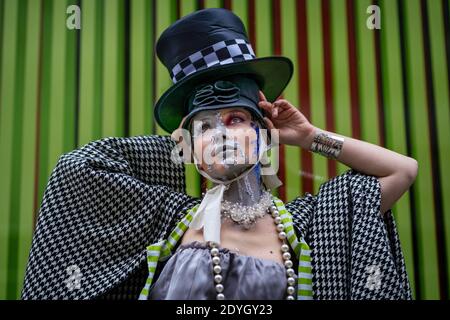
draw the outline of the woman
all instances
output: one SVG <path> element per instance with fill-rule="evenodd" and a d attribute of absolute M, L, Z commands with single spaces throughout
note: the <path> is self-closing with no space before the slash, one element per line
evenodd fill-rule
<path fill-rule="evenodd" d="M 258 130 L 254 128 L 264 129 L 264 122 L 271 129 L 279 130 L 281 143 L 298 146 L 311 151 L 314 140 L 321 135 L 334 136 L 336 135 L 319 129 L 310 124 L 300 111 L 286 100 L 282 99 L 269 103 L 262 92 L 258 91 L 260 100 L 259 106 L 268 112 L 268 117 L 261 118 L 259 113 L 250 108 L 236 107 L 199 111 L 184 118 L 180 127 L 191 129 L 182 136 L 186 142 L 192 135 L 192 146 L 184 146 L 183 150 L 189 152 L 191 147 L 200 173 L 217 184 L 227 184 L 227 189 L 222 191 L 224 201 L 227 205 L 222 204 L 222 224 L 209 212 L 205 212 L 204 222 L 192 229 L 196 215 L 180 241 L 181 247 L 169 261 L 150 293 L 149 299 L 211 299 L 216 294 L 217 299 L 225 299 L 224 284 L 231 299 L 294 299 L 293 289 L 286 295 L 286 272 L 294 270 L 291 266 L 283 271 L 285 263 L 295 257 L 294 252 L 286 247 L 279 235 L 283 225 L 273 221 L 267 210 L 271 203 L 266 196 L 268 192 L 260 175 L 260 163 L 250 162 L 251 155 L 260 153 L 256 151 Z M 378 178 L 381 188 L 381 214 L 387 211 L 411 185 L 417 173 L 417 164 L 415 160 L 374 145 L 339 135 L 343 148 L 333 155 L 337 160 L 358 171 Z M 219 236 L 210 238 L 215 247 L 221 247 L 217 266 L 223 258 L 229 265 L 221 266 L 221 272 L 211 273 L 211 260 L 208 246 L 204 241 L 208 239 L 207 228 L 214 229 Z M 249 79 L 234 77 L 234 81 L 248 83 Z M 207 154 L 212 154 L 212 162 L 203 160 Z M 216 87 L 224 86 L 229 81 L 218 81 Z M 255 285 L 257 279 L 266 279 L 261 286 Z M 204 198 L 203 202 L 215 201 L 214 197 Z M 233 144 L 238 140 L 246 141 L 250 143 Z M 181 132 L 175 132 L 172 137 L 179 138 Z M 219 281 L 213 281 L 214 274 L 219 275 Z M 227 274 L 226 280 L 220 276 L 223 271 Z M 295 288 L 294 276 L 289 278 Z M 214 221 L 213 226 L 207 226 L 210 221 Z M 199 227 L 204 227 L 204 236 L 201 231 Z M 228 214 L 224 207 L 233 212 Z M 299 298 L 309 297 L 299 294 Z M 203 85 L 209 89 L 213 86 Z M 240 160 L 241 165 L 234 164 Z"/>
<path fill-rule="evenodd" d="M 204 9 L 183 17 L 164 31 L 157 42 L 157 55 L 167 68 L 174 83 L 160 98 L 155 107 L 155 120 L 179 143 L 185 160 L 193 159 L 199 172 L 215 184 L 199 200 L 182 193 L 184 182 L 180 180 L 181 167 L 165 158 L 170 144 L 164 137 L 108 138 L 93 142 L 62 157 L 52 174 L 43 200 L 25 277 L 22 298 L 91 298 L 112 296 L 123 290 L 132 296 L 128 286 L 138 287 L 142 299 L 411 299 L 411 294 L 397 232 L 390 208 L 411 185 L 417 173 L 417 164 L 415 160 L 377 146 L 322 130 L 313 126 L 294 105 L 283 99 L 276 100 L 292 77 L 292 62 L 284 56 L 256 58 L 247 37 L 242 21 L 230 11 L 223 9 Z M 278 134 L 280 143 L 297 146 L 337 160 L 353 169 L 322 184 L 317 195 L 306 194 L 285 204 L 269 192 L 281 184 L 267 162 L 266 151 L 276 146 Z M 147 263 L 145 283 L 131 279 L 141 279 L 137 274 L 145 259 Z M 270 129 L 270 139 L 266 140 L 265 129 Z"/>

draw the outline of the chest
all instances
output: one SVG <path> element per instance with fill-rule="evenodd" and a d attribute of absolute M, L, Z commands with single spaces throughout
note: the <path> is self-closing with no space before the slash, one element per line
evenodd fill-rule
<path fill-rule="evenodd" d="M 273 260 L 283 264 L 280 246 L 284 243 L 278 237 L 278 231 L 271 215 L 268 214 L 262 218 L 258 219 L 255 225 L 248 230 L 229 219 L 223 219 L 221 226 L 221 246 L 239 254 L 257 257 L 256 258 Z M 195 241 L 204 242 L 202 229 L 196 230 L 188 228 L 181 239 L 180 244 L 186 244 Z"/>

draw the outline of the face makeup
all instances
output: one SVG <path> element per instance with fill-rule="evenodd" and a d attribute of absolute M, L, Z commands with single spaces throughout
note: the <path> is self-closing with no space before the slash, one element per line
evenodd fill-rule
<path fill-rule="evenodd" d="M 244 109 L 240 108 L 227 108 L 229 109 L 209 110 L 200 112 L 193 118 L 191 126 L 191 132 L 193 137 L 194 153 L 194 157 L 198 166 L 212 177 L 219 180 L 224 181 L 231 179 L 240 175 L 243 171 L 256 163 L 258 159 L 258 145 L 257 141 L 258 133 L 254 128 L 258 128 L 257 124 L 254 122 L 250 113 Z"/>

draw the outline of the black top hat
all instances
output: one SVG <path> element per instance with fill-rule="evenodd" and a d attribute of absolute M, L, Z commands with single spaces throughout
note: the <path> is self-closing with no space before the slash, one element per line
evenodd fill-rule
<path fill-rule="evenodd" d="M 241 98 L 239 93 L 245 93 L 244 87 L 248 87 L 249 82 L 238 81 L 233 84 L 227 81 L 217 81 L 215 80 L 232 79 L 238 75 L 253 79 L 269 101 L 274 101 L 282 92 L 292 77 L 293 65 L 289 58 L 281 56 L 276 56 L 256 58 L 246 33 L 245 28 L 240 18 L 231 11 L 220 8 L 210 8 L 197 11 L 183 17 L 175 22 L 164 31 L 159 38 L 156 45 L 156 51 L 159 58 L 168 70 L 174 83 L 160 98 L 155 106 L 155 119 L 162 128 L 168 132 L 174 131 L 179 125 L 184 116 L 193 114 L 201 110 L 237 106 L 248 107 L 254 103 L 254 110 L 259 109 L 257 105 L 257 94 L 248 94 Z M 203 93 L 205 88 L 210 88 L 210 103 L 193 106 L 193 94 L 198 96 L 199 85 Z M 220 101 L 217 97 L 225 88 L 235 99 Z M 237 96 L 231 93 L 237 91 Z"/>

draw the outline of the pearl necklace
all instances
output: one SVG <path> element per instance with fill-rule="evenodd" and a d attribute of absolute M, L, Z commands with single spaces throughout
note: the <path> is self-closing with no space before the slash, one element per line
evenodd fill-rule
<path fill-rule="evenodd" d="M 272 201 L 272 197 L 270 192 L 264 191 L 261 197 L 259 202 L 254 205 L 250 206 L 241 205 L 240 203 L 234 203 L 227 200 L 223 200 L 221 207 L 222 211 L 222 217 L 231 219 L 238 224 L 243 225 L 246 229 L 250 229 L 256 222 L 257 219 L 265 216 L 267 212 L 267 208 L 271 205 Z"/>
<path fill-rule="evenodd" d="M 286 297 L 287 300 L 295 300 L 295 289 L 296 277 L 295 272 L 293 268 L 293 263 L 291 259 L 291 255 L 289 251 L 289 246 L 286 240 L 287 236 L 284 230 L 284 226 L 282 223 L 281 218 L 277 209 L 275 205 L 270 205 L 268 212 L 270 211 L 276 225 L 276 228 L 279 233 L 278 236 L 284 242 L 281 246 L 282 256 L 284 261 L 284 265 L 286 269 L 287 282 Z M 212 260 L 215 288 L 217 293 L 216 300 L 224 300 L 225 298 L 223 293 L 224 289 L 222 282 L 223 278 L 221 274 L 222 269 L 220 265 L 221 260 L 219 255 L 219 251 L 217 243 L 210 241 L 208 243 Z"/>

